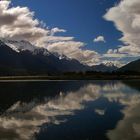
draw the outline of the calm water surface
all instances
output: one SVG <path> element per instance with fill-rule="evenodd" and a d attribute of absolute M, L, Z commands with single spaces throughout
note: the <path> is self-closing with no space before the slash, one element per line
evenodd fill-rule
<path fill-rule="evenodd" d="M 0 140 L 140 140 L 140 81 L 74 81 L 56 82 L 11 82 L 0 83 Z"/>

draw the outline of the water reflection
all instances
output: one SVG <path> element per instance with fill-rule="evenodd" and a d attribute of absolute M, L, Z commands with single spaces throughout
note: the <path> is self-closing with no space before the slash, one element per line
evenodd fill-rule
<path fill-rule="evenodd" d="M 43 140 L 59 140 L 57 139 L 66 140 L 101 140 L 122 140 L 126 139 L 135 140 L 140 139 L 140 115 L 139 111 L 140 103 L 140 94 L 139 90 L 135 87 L 131 88 L 131 82 L 107 81 L 78 81 L 72 82 L 55 82 L 21 83 L 0 83 L 0 90 L 1 96 L 0 100 L 1 101 L 0 132 L 0 139 L 5 140 L 30 140 L 34 139 Z M 132 81 L 133 84 L 136 81 Z"/>

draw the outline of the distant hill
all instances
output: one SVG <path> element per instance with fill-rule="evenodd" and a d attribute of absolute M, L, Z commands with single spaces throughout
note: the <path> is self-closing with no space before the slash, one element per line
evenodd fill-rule
<path fill-rule="evenodd" d="M 123 72 L 127 71 L 134 72 L 140 72 L 140 59 L 139 59 L 135 61 L 133 61 L 124 66 L 117 70 Z"/>
<path fill-rule="evenodd" d="M 117 68 L 114 64 L 110 63 L 102 64 L 104 63 L 101 64 L 92 66 L 93 70 L 99 72 L 110 72 L 114 71 L 118 69 L 118 66 Z"/>

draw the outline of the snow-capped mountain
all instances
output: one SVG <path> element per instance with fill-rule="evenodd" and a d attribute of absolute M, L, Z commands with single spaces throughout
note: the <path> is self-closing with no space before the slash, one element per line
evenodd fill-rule
<path fill-rule="evenodd" d="M 103 63 L 103 64 L 109 67 L 114 67 L 116 65 L 114 63 L 110 62 L 107 62 Z"/>
<path fill-rule="evenodd" d="M 71 59 L 64 55 L 60 55 L 57 53 L 53 53 L 44 48 L 40 48 L 33 45 L 27 41 L 22 40 L 20 41 L 5 39 L 0 39 L 0 66 L 1 72 L 0 70 L 0 75 L 7 75 L 7 74 L 11 75 L 36 74 L 43 74 L 54 73 L 69 72 L 88 71 L 111 72 L 116 70 L 117 68 L 113 63 L 109 62 L 108 62 L 104 64 L 96 65 L 91 67 L 80 63 L 80 62 L 74 59 Z"/>
<path fill-rule="evenodd" d="M 27 51 L 27 50 L 33 53 L 34 55 L 41 54 L 45 56 L 51 55 L 52 54 L 57 57 L 61 60 L 61 59 L 65 59 L 69 60 L 71 59 L 64 55 L 61 55 L 55 52 L 56 53 L 49 52 L 47 49 L 39 47 L 36 46 L 31 44 L 30 42 L 23 40 L 14 40 L 2 38 L 0 38 L 0 40 L 6 44 L 8 46 L 15 51 L 19 53 L 19 52 L 23 51 Z"/>
<path fill-rule="evenodd" d="M 48 56 L 52 54 L 53 53 L 50 53 L 47 49 L 43 48 L 36 48 L 32 51 L 30 51 L 34 54 L 33 55 L 43 54 L 41 55 Z"/>
<path fill-rule="evenodd" d="M 74 71 L 75 72 L 80 71 L 84 71 L 91 70 L 91 68 L 82 64 L 78 61 L 74 59 L 69 59 L 65 56 L 61 56 L 57 54 L 57 55 L 50 52 L 46 49 L 42 48 L 38 48 L 34 46 L 28 42 L 24 41 L 23 41 L 3 40 L 1 40 L 0 43 L 0 75 L 28 75 L 33 75 L 53 73 L 70 72 Z"/>
<path fill-rule="evenodd" d="M 94 71 L 103 72 L 110 72 L 114 71 L 118 69 L 117 65 L 116 67 L 112 62 L 108 62 L 106 63 L 100 63 L 102 64 L 92 66 L 92 67 Z"/>
<path fill-rule="evenodd" d="M 72 59 L 67 57 L 66 55 L 62 54 L 61 55 L 55 52 L 52 52 L 52 54 L 59 58 L 61 60 L 65 59 L 68 60 L 72 60 Z"/>
<path fill-rule="evenodd" d="M 33 50 L 37 48 L 37 47 L 33 45 L 29 42 L 24 40 L 13 40 L 2 38 L 0 40 L 5 43 L 5 44 L 11 48 L 15 51 L 18 52 L 26 50 L 33 51 L 35 51 Z"/>

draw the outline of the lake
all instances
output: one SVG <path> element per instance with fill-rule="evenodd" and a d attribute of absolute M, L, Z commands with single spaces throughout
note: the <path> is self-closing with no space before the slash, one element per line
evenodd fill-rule
<path fill-rule="evenodd" d="M 0 85 L 0 140 L 140 140 L 140 81 L 130 80 L 132 81 L 58 81 L 14 82 L 1 82 Z"/>

